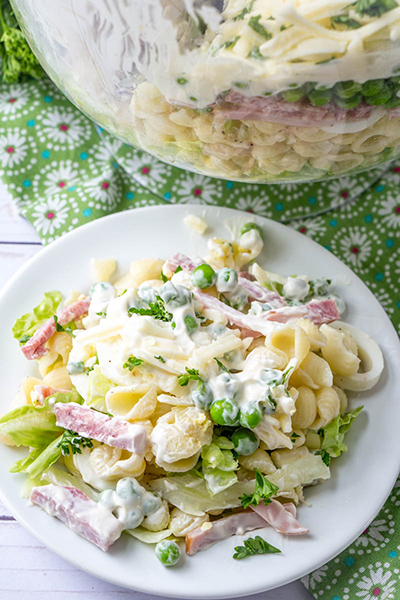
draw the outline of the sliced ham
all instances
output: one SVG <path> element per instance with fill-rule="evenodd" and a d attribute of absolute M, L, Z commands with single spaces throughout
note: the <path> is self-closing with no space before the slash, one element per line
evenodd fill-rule
<path fill-rule="evenodd" d="M 216 543 L 237 534 L 242 535 L 246 532 L 265 527 L 266 524 L 264 519 L 253 511 L 246 511 L 222 518 L 211 523 L 206 523 L 206 527 L 211 525 L 211 528 L 206 529 L 201 526 L 193 530 L 186 535 L 186 554 L 193 555 L 200 551 L 205 550 Z"/>
<path fill-rule="evenodd" d="M 164 265 L 166 269 L 174 273 L 179 266 L 184 270 L 191 272 L 201 263 L 197 263 L 193 262 L 190 258 L 185 255 L 181 253 L 177 253 L 169 258 Z"/>
<path fill-rule="evenodd" d="M 275 500 L 271 500 L 271 502 L 267 505 L 261 502 L 256 506 L 250 506 L 252 510 L 260 516 L 279 533 L 287 535 L 300 535 L 308 533 L 309 529 L 299 524 L 295 517 L 296 513 L 295 507 L 293 503 L 282 504 Z"/>
<path fill-rule="evenodd" d="M 34 388 L 34 392 L 36 395 L 37 401 L 38 403 L 43 405 L 44 401 L 46 398 L 55 394 L 58 392 L 64 393 L 68 393 L 68 390 L 60 389 L 56 389 L 45 385 L 39 384 L 41 385 L 35 385 Z"/>
<path fill-rule="evenodd" d="M 88 437 L 113 447 L 120 448 L 136 454 L 143 455 L 147 449 L 148 442 L 146 430 L 140 425 L 130 423 L 123 419 L 109 416 L 100 412 L 94 410 L 86 406 L 82 406 L 74 402 L 68 403 L 58 403 L 54 405 L 54 411 L 56 418 L 56 424 L 63 428 L 71 430 L 84 437 Z"/>
<path fill-rule="evenodd" d="M 290 126 L 307 127 L 326 127 L 348 121 L 352 122 L 367 119 L 371 116 L 373 108 L 363 102 L 357 107 L 349 110 L 341 109 L 331 102 L 323 106 L 314 106 L 306 99 L 292 103 L 286 102 L 278 95 L 267 97 L 247 97 L 235 91 L 232 91 L 224 97 L 218 100 L 214 109 L 215 118 L 220 119 L 246 120 L 275 122 Z"/>
<path fill-rule="evenodd" d="M 56 331 L 56 326 L 54 321 L 54 317 L 50 317 L 34 334 L 30 340 L 21 348 L 26 358 L 30 360 L 37 359 L 45 355 L 48 351 L 45 346 L 46 342 L 53 336 Z M 87 313 L 90 305 L 91 299 L 87 297 L 72 304 L 64 308 L 59 312 L 57 314 L 58 323 L 63 326 L 67 325 Z"/>
<path fill-rule="evenodd" d="M 85 493 L 75 487 L 59 486 L 50 484 L 33 488 L 30 497 L 30 501 L 41 508 L 50 515 L 58 518 L 73 531 L 105 551 L 119 538 L 122 532 L 123 525 L 113 514 L 104 507 L 91 500 Z"/>
<path fill-rule="evenodd" d="M 269 303 L 273 308 L 277 308 L 285 306 L 286 302 L 284 298 L 277 293 L 269 290 L 263 287 L 256 282 L 251 281 L 240 273 L 238 282 L 241 287 L 248 293 L 248 296 L 251 301 L 255 301 Z"/>
<path fill-rule="evenodd" d="M 337 304 L 335 299 L 328 299 L 324 300 L 313 300 L 306 304 L 307 312 L 307 317 L 314 323 L 318 325 L 325 323 L 329 323 L 340 319 L 340 314 L 338 310 Z"/>

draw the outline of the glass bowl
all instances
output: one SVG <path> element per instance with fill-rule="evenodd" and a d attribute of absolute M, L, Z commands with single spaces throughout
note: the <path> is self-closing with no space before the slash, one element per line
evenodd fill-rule
<path fill-rule="evenodd" d="M 32 47 L 49 75 L 74 104 L 101 126 L 125 142 L 140 148 L 166 162 L 191 171 L 231 180 L 262 183 L 317 181 L 360 172 L 400 155 L 400 7 L 397 0 L 289 0 L 117 0 L 111 2 L 87 0 L 11 0 L 16 14 Z"/>

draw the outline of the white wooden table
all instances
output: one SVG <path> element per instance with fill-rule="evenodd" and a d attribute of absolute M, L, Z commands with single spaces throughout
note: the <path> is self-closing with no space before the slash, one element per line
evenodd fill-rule
<path fill-rule="evenodd" d="M 69 564 L 48 550 L 17 523 L 6 508 L 0 502 L 0 600 L 79 600 L 83 597 L 104 600 L 153 600 L 150 596 L 136 592 L 132 592 L 104 582 L 89 575 Z M 7 192 L 0 183 L 0 288 L 32 256 L 41 249 L 41 245 L 38 236 L 29 223 L 19 216 Z M 251 597 L 255 600 L 310 600 L 312 596 L 299 581 L 278 589 Z"/>

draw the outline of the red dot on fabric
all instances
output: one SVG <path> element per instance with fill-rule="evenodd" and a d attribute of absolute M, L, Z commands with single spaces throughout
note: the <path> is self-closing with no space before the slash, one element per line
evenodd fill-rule
<path fill-rule="evenodd" d="M 395 211 L 398 215 L 400 212 L 400 206 L 396 206 L 395 209 Z"/>
<path fill-rule="evenodd" d="M 394 172 L 400 172 L 400 167 L 394 167 Z"/>
<path fill-rule="evenodd" d="M 363 531 L 362 535 L 364 535 L 368 533 L 369 528 L 368 527 Z"/>
<path fill-rule="evenodd" d="M 345 190 L 341 192 L 341 196 L 344 198 L 348 198 L 349 194 L 348 191 Z"/>
<path fill-rule="evenodd" d="M 202 188 L 198 187 L 200 188 L 196 188 L 193 190 L 193 194 L 196 196 L 200 196 L 202 192 Z"/>
<path fill-rule="evenodd" d="M 11 98 L 7 101 L 10 103 L 14 103 L 16 100 L 16 98 Z"/>
<path fill-rule="evenodd" d="M 64 181 L 60 181 L 58 184 L 58 187 L 62 188 L 65 187 L 66 183 Z"/>
<path fill-rule="evenodd" d="M 299 232 L 304 234 L 305 233 L 307 232 L 307 228 L 303 226 L 303 228 L 302 226 L 299 230 Z"/>
<path fill-rule="evenodd" d="M 149 174 L 150 170 L 150 168 L 146 166 L 145 165 L 142 169 L 142 174 Z"/>
<path fill-rule="evenodd" d="M 355 246 L 353 248 L 352 246 L 351 252 L 355 254 L 358 254 L 359 252 L 359 248 Z"/>
<path fill-rule="evenodd" d="M 14 153 L 15 149 L 13 146 L 10 146 L 6 147 L 7 154 L 8 153 Z"/>
<path fill-rule="evenodd" d="M 101 185 L 102 189 L 107 190 L 109 187 L 109 183 L 107 181 L 103 181 Z"/>
<path fill-rule="evenodd" d="M 51 212 L 48 212 L 46 215 L 47 218 L 51 220 L 52 219 L 55 217 L 55 213 Z"/>
<path fill-rule="evenodd" d="M 373 589 L 372 594 L 375 596 L 379 596 L 381 592 L 381 589 L 377 587 Z"/>
<path fill-rule="evenodd" d="M 60 130 L 65 131 L 67 131 L 69 128 L 70 127 L 66 124 L 61 124 L 60 126 Z"/>

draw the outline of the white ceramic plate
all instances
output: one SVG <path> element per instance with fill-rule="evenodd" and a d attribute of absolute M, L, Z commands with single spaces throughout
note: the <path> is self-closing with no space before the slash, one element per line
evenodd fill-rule
<path fill-rule="evenodd" d="M 231 538 L 191 558 L 185 557 L 177 568 L 165 569 L 155 557 L 153 549 L 125 535 L 105 553 L 70 531 L 60 522 L 20 498 L 23 476 L 8 474 L 9 465 L 23 455 L 23 450 L 0 446 L 0 487 L 3 500 L 19 521 L 42 542 L 65 559 L 96 576 L 125 587 L 156 594 L 192 598 L 222 598 L 256 593 L 282 585 L 300 577 L 331 559 L 353 541 L 372 520 L 389 494 L 399 469 L 400 451 L 399 421 L 400 355 L 397 335 L 380 305 L 364 284 L 345 266 L 330 253 L 297 232 L 270 220 L 258 218 L 265 231 L 265 248 L 261 261 L 271 270 L 286 274 L 305 273 L 313 277 L 326 276 L 351 283 L 338 288 L 348 305 L 345 320 L 371 334 L 380 345 L 385 356 L 385 370 L 377 387 L 352 401 L 353 407 L 363 403 L 365 408 L 345 440 L 350 450 L 332 463 L 332 479 L 322 485 L 306 489 L 306 497 L 312 507 L 301 506 L 298 521 L 310 528 L 310 535 L 295 538 L 283 537 L 270 528 L 263 531 L 264 538 L 282 550 L 282 554 L 257 556 L 240 561 L 232 560 L 233 549 L 242 538 Z M 59 289 L 65 293 L 72 289 L 87 291 L 91 283 L 89 258 L 115 257 L 123 273 L 132 259 L 149 257 L 167 257 L 178 251 L 193 255 L 204 254 L 205 241 L 184 226 L 183 217 L 190 212 L 205 216 L 210 225 L 210 233 L 224 238 L 228 233 L 223 224 L 225 219 L 249 216 L 229 209 L 176 206 L 137 209 L 104 218 L 75 230 L 43 250 L 26 264 L 7 285 L 0 298 L 1 337 L 0 348 L 0 413 L 5 413 L 23 375 L 34 372 L 34 366 L 25 360 L 11 334 L 12 321 L 40 302 L 44 291 Z"/>

